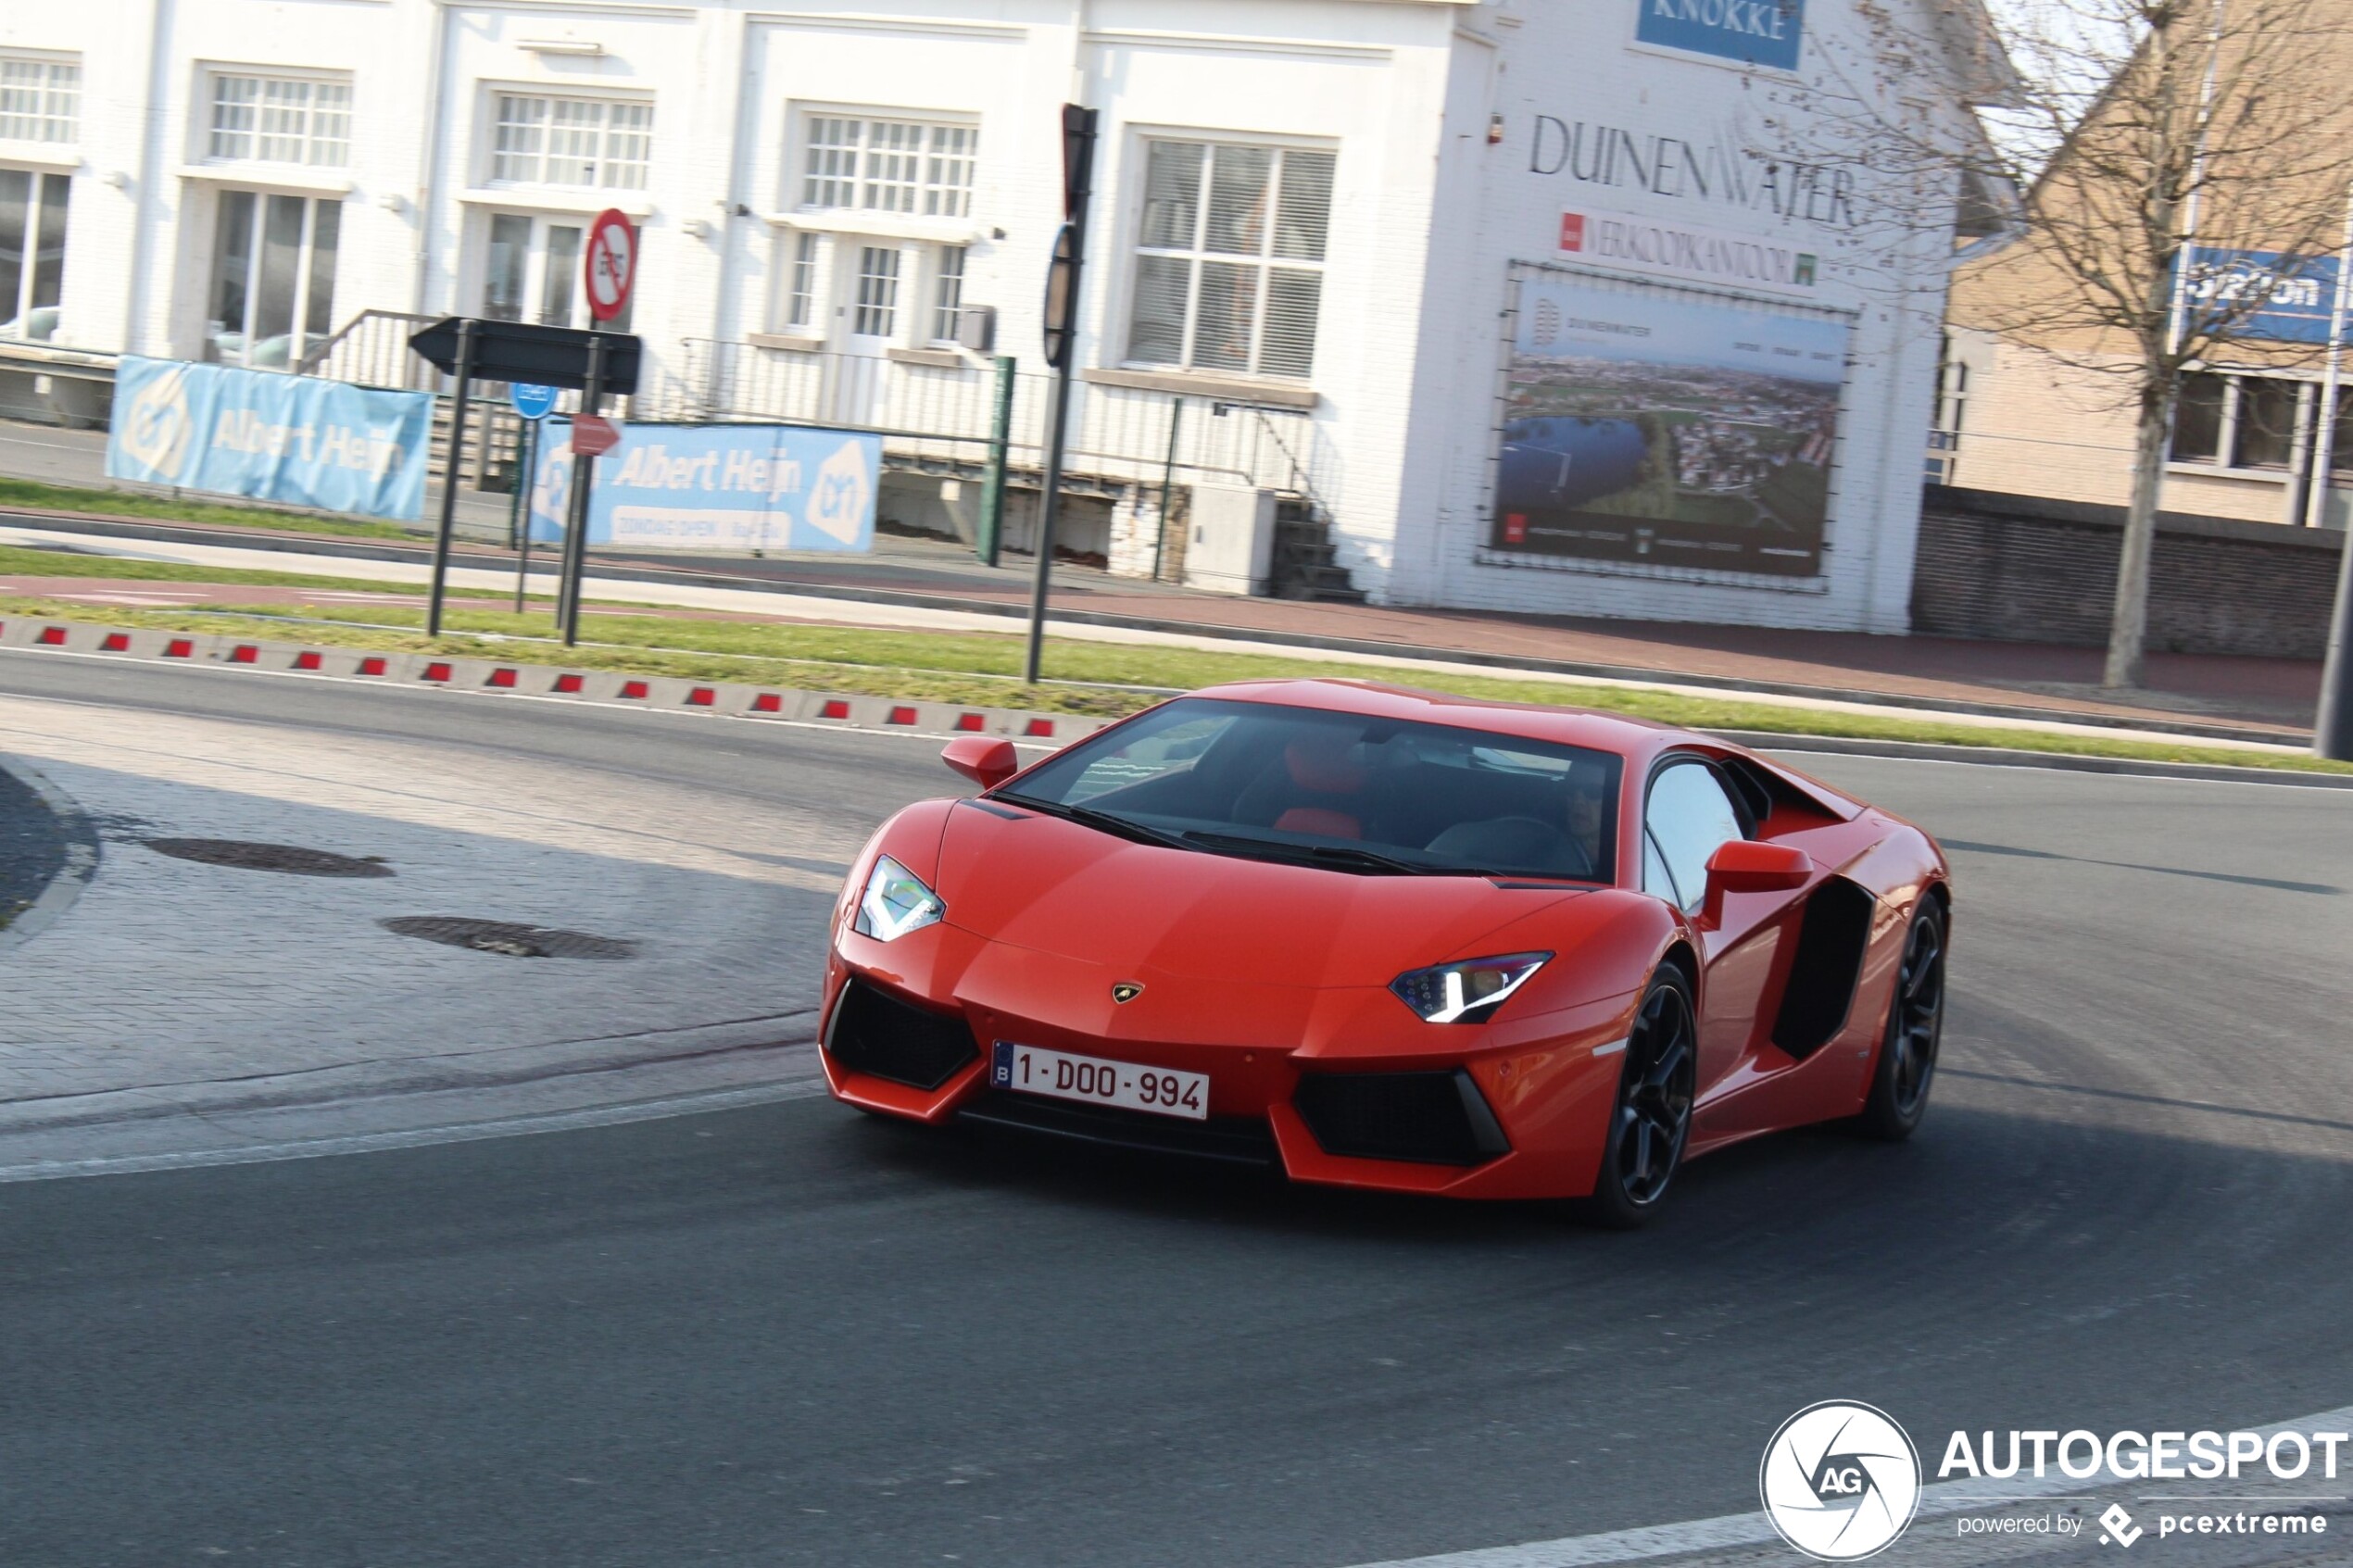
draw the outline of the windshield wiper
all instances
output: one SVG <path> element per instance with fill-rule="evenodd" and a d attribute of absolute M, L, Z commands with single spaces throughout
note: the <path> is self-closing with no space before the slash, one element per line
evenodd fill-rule
<path fill-rule="evenodd" d="M 1414 862 L 1353 846 L 1305 846 L 1273 840 L 1193 830 L 1182 834 L 1185 840 L 1212 849 L 1248 852 L 1274 851 L 1281 858 L 1307 863 L 1321 862 L 1351 865 L 1394 874 L 1420 875 L 1441 874 L 1467 874 Z"/>
<path fill-rule="evenodd" d="M 1182 839 L 1117 815 L 1085 807 L 1044 800 L 1015 794 L 1001 794 L 990 797 L 1045 814 L 1057 817 L 1130 841 L 1176 848 L 1189 848 Z"/>

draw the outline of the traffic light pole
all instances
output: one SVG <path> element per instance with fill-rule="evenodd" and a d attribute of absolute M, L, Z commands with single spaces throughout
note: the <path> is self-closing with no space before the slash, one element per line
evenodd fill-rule
<path fill-rule="evenodd" d="M 1066 220 L 1049 274 L 1046 317 L 1046 354 L 1055 371 L 1040 514 L 1037 532 L 1035 570 L 1025 678 L 1033 686 L 1040 680 L 1044 628 L 1067 443 L 1069 410 L 1078 331 L 1078 304 L 1091 192 L 1091 170 L 1098 127 L 1097 110 L 1066 104 L 1063 110 Z"/>

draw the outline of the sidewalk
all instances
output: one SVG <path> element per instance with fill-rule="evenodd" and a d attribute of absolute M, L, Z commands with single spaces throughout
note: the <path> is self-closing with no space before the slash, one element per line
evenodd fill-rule
<path fill-rule="evenodd" d="M 1101 571 L 1061 562 L 1054 569 L 1052 616 L 1063 622 L 1385 656 L 1427 658 L 1567 675 L 1682 683 L 1737 690 L 2045 719 L 2180 728 L 2294 743 L 2308 739 L 2321 676 L 2318 662 L 2161 653 L 2148 659 L 2149 688 L 2122 698 L 2099 687 L 2100 648 L 1359 606 L 1234 597 L 1113 577 Z M 872 557 L 786 555 L 753 559 L 596 552 L 593 568 L 599 575 L 1013 618 L 1026 616 L 1032 568 L 1026 557 L 989 569 L 955 542 L 883 533 Z M 331 540 L 285 532 L 145 523 L 124 528 L 17 511 L 12 516 L 48 529 L 232 545 L 260 550 L 422 562 L 425 543 Z M 59 483 L 98 483 L 91 433 L 0 426 L 0 464 Z M 512 553 L 486 545 L 460 546 L 466 566 L 511 569 Z M 164 597 L 170 585 L 138 583 L 143 601 L 206 603 Z M 20 445 L 40 443 L 42 462 L 28 465 Z M 317 569 L 284 559 L 269 562 L 287 570 Z"/>

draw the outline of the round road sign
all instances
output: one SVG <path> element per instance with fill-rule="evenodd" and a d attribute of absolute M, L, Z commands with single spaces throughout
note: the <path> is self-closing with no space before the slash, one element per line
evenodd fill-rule
<path fill-rule="evenodd" d="M 624 214 L 610 207 L 598 215 L 591 227 L 584 258 L 585 296 L 592 315 L 599 321 L 614 320 L 626 307 L 634 283 L 637 255 L 637 233 Z"/>
<path fill-rule="evenodd" d="M 510 401 L 519 416 L 531 421 L 542 419 L 553 410 L 557 398 L 557 389 L 549 386 L 522 383 L 510 383 Z"/>

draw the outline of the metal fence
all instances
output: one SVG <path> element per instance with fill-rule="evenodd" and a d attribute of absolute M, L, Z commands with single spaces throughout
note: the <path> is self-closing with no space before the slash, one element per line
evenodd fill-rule
<path fill-rule="evenodd" d="M 997 412 L 998 376 L 987 363 L 933 364 L 827 349 L 780 348 L 742 341 L 687 339 L 678 362 L 650 397 L 641 397 L 638 417 L 660 419 L 759 419 L 874 431 L 884 435 L 886 458 L 897 467 L 960 470 L 984 461 Z M 1300 411 L 1239 401 L 1081 382 L 1074 387 L 1066 481 L 1076 487 L 1101 489 L 1205 483 L 1248 485 L 1302 498 L 1327 514 L 1341 487 L 1338 456 L 1315 421 Z M 1012 376 L 1008 461 L 1014 470 L 1036 471 L 1042 464 L 1053 377 L 1042 371 L 1018 371 Z"/>

